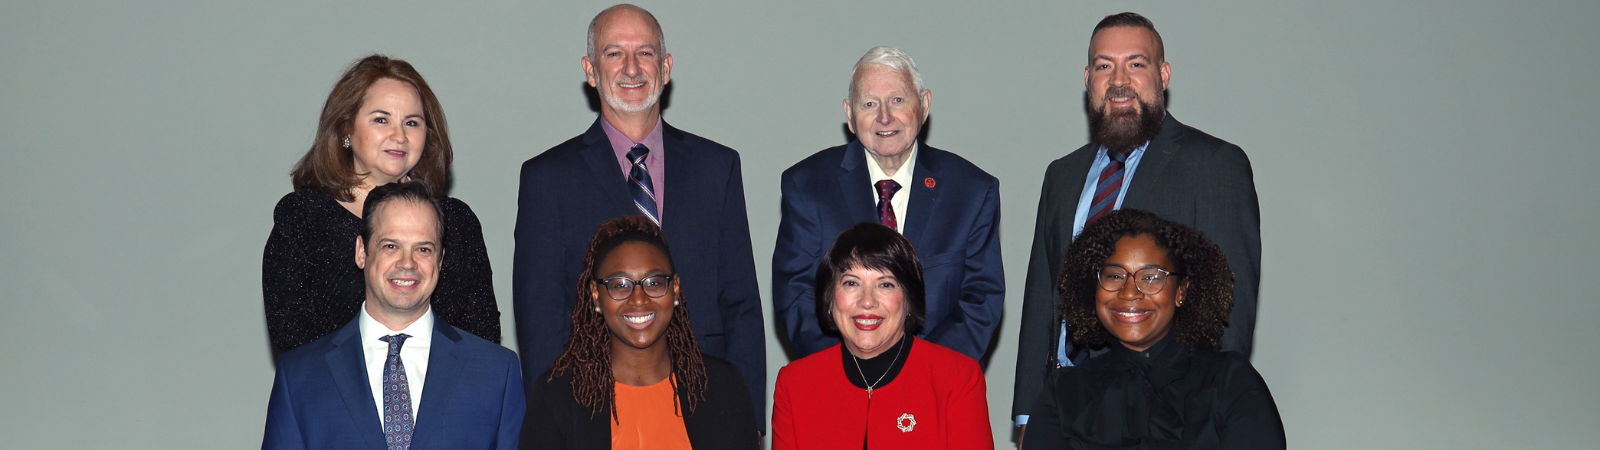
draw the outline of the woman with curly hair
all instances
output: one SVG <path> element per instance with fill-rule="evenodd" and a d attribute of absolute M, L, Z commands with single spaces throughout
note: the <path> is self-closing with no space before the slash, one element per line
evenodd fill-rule
<path fill-rule="evenodd" d="M 1241 354 L 1216 351 L 1231 309 L 1233 275 L 1220 249 L 1195 230 L 1144 211 L 1122 210 L 1110 213 L 1086 227 L 1069 248 L 1059 275 L 1060 311 L 1067 322 L 1074 345 L 1101 350 L 1079 365 L 1057 368 L 1037 401 L 1022 437 L 1028 448 L 1102 449 L 1106 448 L 1279 449 L 1287 447 L 1281 420 L 1266 383 Z"/>
<path fill-rule="evenodd" d="M 565 352 L 556 360 L 552 369 L 539 376 L 532 389 L 523 442 L 538 448 L 565 449 L 759 449 L 759 440 L 748 391 L 740 372 L 731 363 L 701 354 L 689 320 L 687 299 L 682 293 L 665 237 L 655 224 L 642 216 L 625 216 L 602 223 L 591 240 L 577 284 L 577 300 L 571 316 L 571 331 Z"/>

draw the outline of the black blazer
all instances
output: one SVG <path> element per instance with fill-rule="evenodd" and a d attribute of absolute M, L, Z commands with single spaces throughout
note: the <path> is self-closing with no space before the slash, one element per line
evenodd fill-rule
<path fill-rule="evenodd" d="M 550 370 L 532 381 L 527 425 L 523 429 L 523 449 L 582 449 L 607 450 L 611 448 L 611 413 L 608 407 L 592 412 L 577 403 L 573 398 L 570 373 L 550 380 Z M 740 449 L 757 450 L 761 447 L 754 416 L 748 408 L 750 401 L 743 379 L 736 368 L 726 361 L 707 356 L 704 359 L 708 385 L 704 401 L 698 404 L 693 414 L 686 411 L 683 419 L 692 447 L 698 450 L 713 449 Z M 679 404 L 686 404 L 684 398 L 680 395 Z"/>
<path fill-rule="evenodd" d="M 1250 163 L 1245 153 L 1237 146 L 1180 123 L 1169 113 L 1142 157 L 1121 208 L 1145 210 L 1197 229 L 1222 249 L 1235 275 L 1234 300 L 1230 321 L 1222 340 L 1222 351 L 1235 351 L 1249 358 L 1252 342 L 1260 274 L 1260 214 Z M 1075 208 L 1100 144 L 1091 143 L 1049 164 L 1043 185 L 1024 292 L 1012 415 L 1028 414 L 1055 364 L 1060 332 L 1058 313 L 1057 275 L 1072 237 Z"/>
<path fill-rule="evenodd" d="M 748 226 L 739 155 L 732 149 L 664 124 L 663 139 L 665 161 L 663 226 L 702 353 L 733 363 L 749 383 L 750 410 L 760 418 L 765 409 L 766 351 L 764 324 Z M 589 130 L 523 163 L 516 225 L 513 276 L 513 307 L 523 374 L 541 374 L 551 367 L 567 344 L 578 273 L 593 233 L 602 222 L 616 217 L 639 214 L 608 139 L 597 119 Z"/>

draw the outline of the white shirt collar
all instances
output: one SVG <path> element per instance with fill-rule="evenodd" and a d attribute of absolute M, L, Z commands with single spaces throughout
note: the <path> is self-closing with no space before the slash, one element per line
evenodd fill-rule
<path fill-rule="evenodd" d="M 398 331 L 391 330 L 386 326 L 379 322 L 369 314 L 363 302 L 359 309 L 358 324 L 361 340 L 365 346 L 375 341 L 382 343 L 378 338 L 396 334 L 406 334 L 410 336 L 406 340 L 403 348 L 414 345 L 425 346 L 430 346 L 435 317 L 430 306 L 419 318 L 403 329 Z"/>

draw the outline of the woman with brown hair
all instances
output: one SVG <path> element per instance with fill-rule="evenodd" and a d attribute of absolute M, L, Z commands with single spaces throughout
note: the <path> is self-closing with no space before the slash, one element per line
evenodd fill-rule
<path fill-rule="evenodd" d="M 730 363 L 702 354 L 690 324 L 687 305 L 664 235 L 654 223 L 642 216 L 624 216 L 603 223 L 591 239 L 578 280 L 576 302 L 571 313 L 571 331 L 566 349 L 550 369 L 533 382 L 523 442 L 538 448 L 565 449 L 759 449 L 759 440 L 748 391 L 739 370 Z"/>
<path fill-rule="evenodd" d="M 440 198 L 445 214 L 444 246 L 449 251 L 442 262 L 441 279 L 431 299 L 435 314 L 449 324 L 496 343 L 501 340 L 499 314 L 493 291 L 490 266 L 479 221 L 465 202 L 445 196 L 451 181 L 450 167 L 453 157 L 446 120 L 437 98 L 417 71 L 408 62 L 373 54 L 354 63 L 335 85 L 324 105 L 313 144 L 290 173 L 295 191 L 283 196 L 274 210 L 274 226 L 265 247 L 262 266 L 263 299 L 270 340 L 275 355 L 320 338 L 352 320 L 365 297 L 363 276 L 352 257 L 366 194 L 375 187 L 396 181 L 415 180 L 426 182 Z"/>

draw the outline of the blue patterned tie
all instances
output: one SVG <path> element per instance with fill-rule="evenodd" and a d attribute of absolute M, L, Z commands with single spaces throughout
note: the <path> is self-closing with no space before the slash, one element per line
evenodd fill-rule
<path fill-rule="evenodd" d="M 404 334 L 398 334 L 379 338 L 389 344 L 388 353 L 383 374 L 383 428 L 388 450 L 407 450 L 410 444 L 414 425 L 408 381 L 400 355 L 401 348 L 405 340 L 411 336 Z"/>
<path fill-rule="evenodd" d="M 632 165 L 629 176 L 631 193 L 636 207 L 646 216 L 659 226 L 660 221 L 657 209 L 657 203 L 654 195 L 652 181 L 644 162 L 650 150 L 644 144 L 637 144 L 626 154 Z"/>
<path fill-rule="evenodd" d="M 1111 211 L 1115 209 L 1116 200 L 1123 184 L 1125 163 L 1131 152 L 1107 152 L 1111 160 L 1103 170 L 1099 178 L 1096 189 L 1091 201 L 1090 214 L 1084 225 L 1092 223 Z"/>

